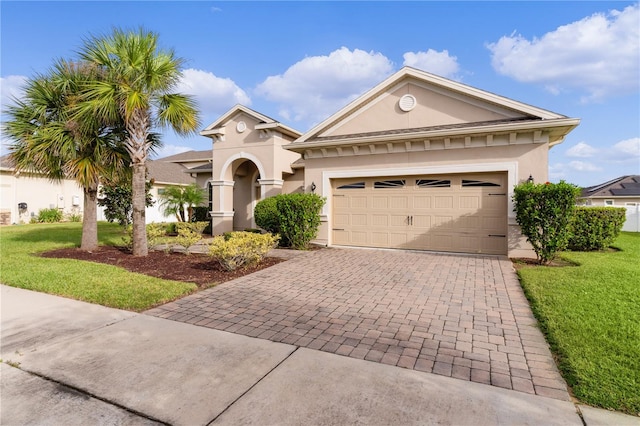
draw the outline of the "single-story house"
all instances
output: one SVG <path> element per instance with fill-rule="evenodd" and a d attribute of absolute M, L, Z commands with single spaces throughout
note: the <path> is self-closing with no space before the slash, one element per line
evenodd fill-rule
<path fill-rule="evenodd" d="M 10 155 L 0 156 L 0 224 L 5 225 L 12 224 L 29 223 L 32 217 L 36 217 L 41 209 L 56 208 L 61 210 L 64 215 L 82 214 L 83 205 L 83 189 L 72 179 L 65 179 L 54 183 L 39 172 L 17 172 L 11 161 Z M 193 151 L 154 160 L 147 160 L 148 178 L 152 181 L 151 194 L 156 203 L 151 207 L 146 207 L 146 222 L 169 222 L 178 220 L 173 216 L 166 217 L 157 201 L 164 188 L 171 185 L 180 185 L 184 186 L 195 183 L 206 190 L 211 174 L 211 150 Z M 105 220 L 103 208 L 98 207 L 98 220 Z"/>
<path fill-rule="evenodd" d="M 581 194 L 578 201 L 580 205 L 591 206 L 599 206 L 622 207 L 626 208 L 626 220 L 622 230 L 633 232 L 640 232 L 640 175 L 629 175 L 623 176 L 604 183 L 582 189 Z"/>
<path fill-rule="evenodd" d="M 296 191 L 314 192 L 326 198 L 317 243 L 333 246 L 351 246 L 530 256 L 532 251 L 521 234 L 513 213 L 512 196 L 514 186 L 530 177 L 539 182 L 547 181 L 549 148 L 559 144 L 581 121 L 409 67 L 400 70 L 304 134 L 239 104 L 200 132 L 213 141 L 211 190 L 214 234 L 254 227 L 253 208 L 257 201 L 272 195 Z"/>

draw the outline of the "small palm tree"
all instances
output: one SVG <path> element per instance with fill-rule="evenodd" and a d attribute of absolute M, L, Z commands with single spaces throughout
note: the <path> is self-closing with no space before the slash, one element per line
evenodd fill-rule
<path fill-rule="evenodd" d="M 102 78 L 98 69 L 87 63 L 58 60 L 48 74 L 37 76 L 26 83 L 24 98 L 14 100 L 6 112 L 9 118 L 4 125 L 4 130 L 15 142 L 8 147 L 16 170 L 33 170 L 43 173 L 54 182 L 67 178 L 75 179 L 83 189 L 84 197 L 81 249 L 88 251 L 98 248 L 97 221 L 97 196 L 99 180 L 103 176 L 108 177 L 122 172 L 129 161 L 127 152 L 123 149 L 124 131 L 122 124 L 117 122 L 107 123 L 94 116 L 85 117 L 80 122 L 75 114 L 81 99 L 81 93 L 87 85 Z"/>
<path fill-rule="evenodd" d="M 179 222 L 187 222 L 191 220 L 193 216 L 193 208 L 202 204 L 205 200 L 205 194 L 202 188 L 198 187 L 197 184 L 191 184 L 187 186 L 168 186 L 160 196 L 160 204 L 164 209 L 165 216 L 175 215 Z"/>
<path fill-rule="evenodd" d="M 106 80 L 98 81 L 85 92 L 87 102 L 83 106 L 83 115 L 94 115 L 109 121 L 123 120 L 127 133 L 125 146 L 131 158 L 133 170 L 132 192 L 133 218 L 133 256 L 144 256 L 148 255 L 145 221 L 145 183 L 146 163 L 151 145 L 149 136 L 155 126 L 172 128 L 177 134 L 186 135 L 194 133 L 199 125 L 199 115 L 192 97 L 171 92 L 181 77 L 182 60 L 176 57 L 173 51 L 160 50 L 158 46 L 158 35 L 144 30 L 126 32 L 116 28 L 110 36 L 89 38 L 80 52 L 82 59 L 94 64 L 106 74 Z"/>

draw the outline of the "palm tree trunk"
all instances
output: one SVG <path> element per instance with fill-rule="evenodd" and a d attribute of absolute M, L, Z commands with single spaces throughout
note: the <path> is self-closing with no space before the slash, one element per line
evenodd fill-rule
<path fill-rule="evenodd" d="M 146 190 L 145 186 L 146 180 L 146 167 L 144 163 L 133 163 L 133 169 L 132 192 L 132 200 L 133 238 L 133 256 L 148 256 L 148 251 L 146 229 L 145 207 L 146 205 Z"/>
<path fill-rule="evenodd" d="M 82 225 L 81 250 L 88 251 L 96 250 L 98 246 L 97 217 L 97 188 L 86 187 L 82 189 L 84 193 L 83 212 L 83 221 Z"/>

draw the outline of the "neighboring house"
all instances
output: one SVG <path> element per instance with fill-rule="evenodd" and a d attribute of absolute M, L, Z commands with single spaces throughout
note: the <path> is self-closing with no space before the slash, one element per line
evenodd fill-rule
<path fill-rule="evenodd" d="M 633 232 L 640 232 L 640 175 L 630 175 L 628 176 L 623 176 L 601 184 L 582 189 L 579 199 L 579 204 L 589 206 L 601 206 L 622 207 L 626 208 L 626 220 L 622 230 Z"/>
<path fill-rule="evenodd" d="M 242 106 L 236 106 L 200 133 L 213 140 L 212 185 L 212 214 L 214 234 L 254 226 L 253 209 L 257 201 L 271 195 L 296 191 L 316 192 L 327 199 L 317 242 L 333 246 L 352 246 L 411 249 L 524 256 L 533 254 L 516 224 L 512 202 L 513 187 L 531 176 L 538 182 L 546 182 L 548 171 L 548 150 L 561 142 L 580 121 L 411 68 L 405 67 L 303 135 L 268 117 Z"/>
<path fill-rule="evenodd" d="M 211 177 L 211 166 L 212 150 L 206 150 L 204 151 L 190 151 L 154 160 L 147 160 L 148 179 L 152 182 L 151 194 L 155 202 L 153 207 L 147 207 L 145 214 L 147 223 L 156 222 L 173 222 L 178 220 L 174 215 L 166 216 L 160 204 L 160 196 L 167 186 L 186 186 L 194 183 L 209 193 L 210 199 L 209 181 Z"/>
<path fill-rule="evenodd" d="M 61 210 L 65 215 L 76 214 L 81 214 L 83 206 L 83 190 L 74 180 L 66 179 L 57 182 L 53 182 L 38 172 L 17 172 L 9 155 L 0 157 L 0 224 L 4 225 L 24 223 L 29 223 L 32 217 L 37 217 L 39 211 L 43 209 L 56 208 Z"/>
<path fill-rule="evenodd" d="M 59 182 L 53 182 L 41 174 L 34 172 L 16 172 L 8 154 L 0 158 L 0 224 L 10 224 L 29 223 L 32 217 L 36 217 L 41 209 L 58 208 L 66 215 L 73 214 L 82 214 L 83 204 L 83 190 L 73 179 L 65 179 Z M 160 193 L 169 185 L 188 185 L 194 182 L 206 190 L 211 174 L 211 150 L 206 151 L 192 151 L 164 158 L 147 161 L 148 177 L 153 182 L 151 193 L 155 201 L 154 206 L 146 208 L 146 222 L 176 221 L 175 216 L 165 217 L 158 201 Z M 105 220 L 103 209 L 98 207 L 98 220 Z"/>

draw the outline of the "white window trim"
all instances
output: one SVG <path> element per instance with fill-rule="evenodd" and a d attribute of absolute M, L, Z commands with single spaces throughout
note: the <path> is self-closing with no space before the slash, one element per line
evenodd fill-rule
<path fill-rule="evenodd" d="M 615 201 L 612 199 L 605 199 L 604 201 L 604 205 L 607 206 L 613 206 L 615 205 Z M 609 203 L 610 201 L 610 205 Z"/>

